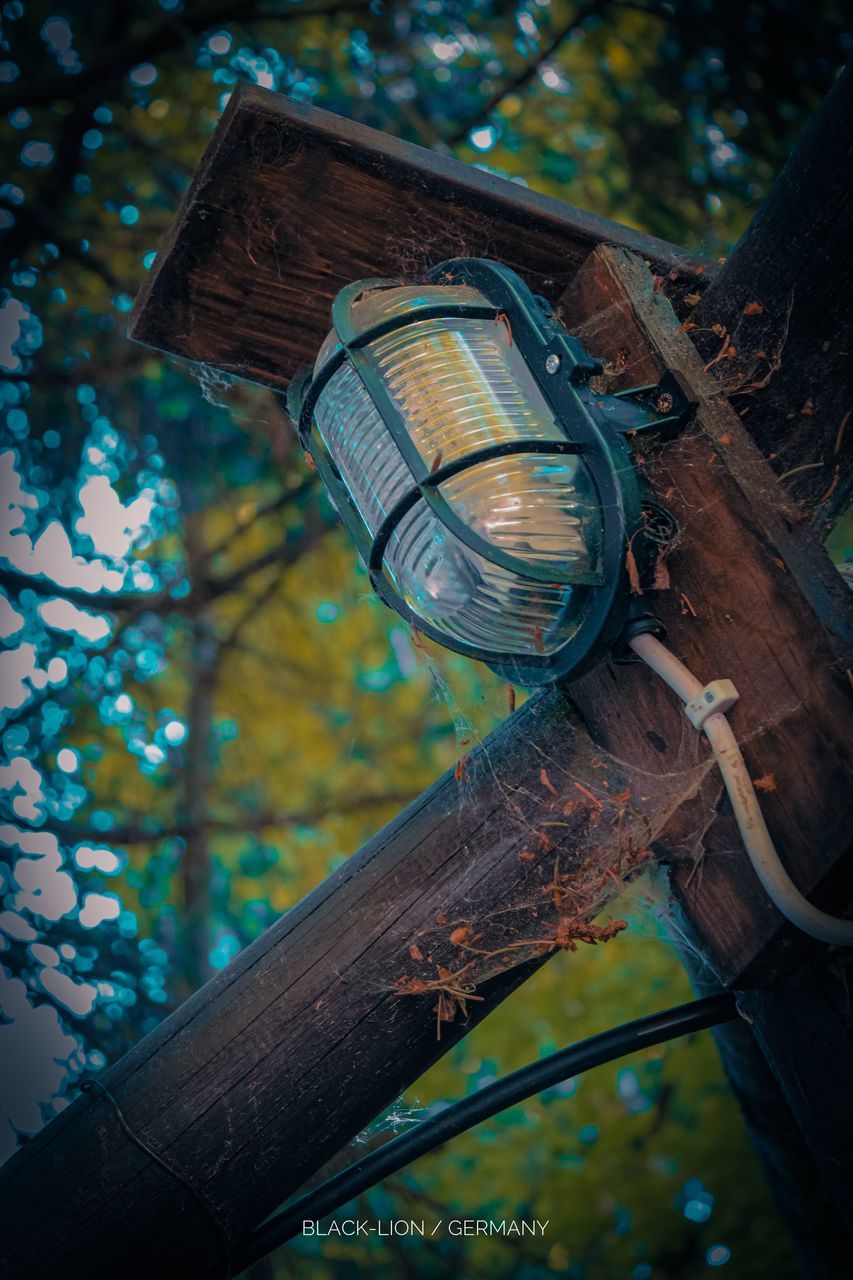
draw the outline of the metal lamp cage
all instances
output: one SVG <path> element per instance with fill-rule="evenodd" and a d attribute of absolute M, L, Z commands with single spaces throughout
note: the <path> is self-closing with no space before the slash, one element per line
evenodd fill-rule
<path fill-rule="evenodd" d="M 672 420 L 683 413 L 684 403 L 676 384 L 607 396 L 594 393 L 588 381 L 603 368 L 553 317 L 548 302 L 535 296 L 514 272 L 500 264 L 477 258 L 442 262 L 430 272 L 430 298 L 415 305 L 395 304 L 376 322 L 366 324 L 358 318 L 359 302 L 377 291 L 403 290 L 400 281 L 368 279 L 343 287 L 332 304 L 332 328 L 312 374 L 293 381 L 287 401 L 303 447 L 312 458 L 334 504 L 352 534 L 377 595 L 421 633 L 459 653 L 482 661 L 507 680 L 524 685 L 537 685 L 584 672 L 615 644 L 624 626 L 629 602 L 626 568 L 627 539 L 643 524 L 643 491 L 623 432 Z M 549 439 L 522 435 L 477 447 L 449 461 L 424 456 L 406 422 L 399 400 L 392 395 L 376 346 L 391 334 L 424 322 L 487 320 L 506 330 L 505 347 L 515 346 L 558 426 Z M 434 540 L 455 539 L 505 580 L 517 583 L 519 600 L 537 591 L 561 591 L 560 619 L 567 635 L 563 642 L 535 645 L 536 651 L 520 653 L 485 646 L 450 634 L 404 597 L 388 564 L 388 549 L 406 517 L 423 502 L 438 522 Z M 498 459 L 527 458 L 566 464 L 567 456 L 580 460 L 595 532 L 586 564 L 506 550 L 467 521 L 448 493 L 448 482 Z M 347 483 L 333 445 L 325 438 L 317 419 L 323 396 L 336 372 L 349 365 L 379 415 L 387 437 L 378 447 L 399 452 L 411 481 L 371 529 L 351 474 Z"/>

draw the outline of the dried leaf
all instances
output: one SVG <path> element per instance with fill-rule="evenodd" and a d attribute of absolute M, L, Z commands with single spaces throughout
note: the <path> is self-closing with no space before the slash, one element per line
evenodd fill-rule
<path fill-rule="evenodd" d="M 422 961 L 424 958 L 422 951 L 416 944 L 412 944 L 409 948 L 410 957 L 414 960 L 418 961 Z"/>
<path fill-rule="evenodd" d="M 495 318 L 495 324 L 503 324 L 506 328 L 508 339 L 508 344 L 511 348 L 513 344 L 513 338 L 510 320 L 507 314 L 501 311 Z"/>
<path fill-rule="evenodd" d="M 750 301 L 743 307 L 743 314 L 749 316 L 763 314 L 765 309 L 761 303 L 757 301 Z"/>
<path fill-rule="evenodd" d="M 401 995 L 419 995 L 424 994 L 430 989 L 425 981 L 421 978 L 407 976 L 403 975 L 394 980 L 394 986 L 397 993 Z"/>
<path fill-rule="evenodd" d="M 643 594 L 636 558 L 631 547 L 629 545 L 626 555 L 626 566 L 628 574 L 631 593 L 637 595 Z"/>
<path fill-rule="evenodd" d="M 539 778 L 542 785 L 555 796 L 557 796 L 558 792 L 551 782 L 546 769 L 543 767 L 540 772 Z"/>
<path fill-rule="evenodd" d="M 684 301 L 690 306 L 695 306 L 701 301 L 701 295 L 697 292 L 686 294 Z"/>
<path fill-rule="evenodd" d="M 596 796 L 580 783 L 575 782 L 575 787 L 592 802 L 595 807 L 600 809 L 602 807 L 602 803 Z"/>
<path fill-rule="evenodd" d="M 654 590 L 669 590 L 671 585 L 670 577 L 666 562 L 665 552 L 662 548 L 658 553 L 655 564 L 653 581 L 652 585 Z"/>
<path fill-rule="evenodd" d="M 470 933 L 470 928 L 463 926 L 452 931 L 449 936 L 450 941 L 453 945 L 458 946 L 465 942 Z"/>

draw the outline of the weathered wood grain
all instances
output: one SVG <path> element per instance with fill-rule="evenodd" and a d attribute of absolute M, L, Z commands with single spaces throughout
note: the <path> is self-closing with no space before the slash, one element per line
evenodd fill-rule
<path fill-rule="evenodd" d="M 443 258 L 462 255 L 495 257 L 521 272 L 535 291 L 555 300 L 595 244 L 610 243 L 629 248 L 647 259 L 675 296 L 707 284 L 715 265 L 689 252 L 414 145 L 253 86 L 239 86 L 233 96 L 136 305 L 129 332 L 138 341 L 282 391 L 296 371 L 313 360 L 328 330 L 330 302 L 343 285 L 371 274 L 414 278 Z"/>

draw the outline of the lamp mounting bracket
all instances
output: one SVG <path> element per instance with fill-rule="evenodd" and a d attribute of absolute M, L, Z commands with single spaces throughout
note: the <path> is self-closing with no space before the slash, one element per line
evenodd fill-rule
<path fill-rule="evenodd" d="M 658 383 L 617 392 L 597 395 L 590 389 L 587 407 L 597 421 L 624 435 L 649 431 L 659 432 L 667 438 L 671 438 L 686 425 L 696 406 L 696 401 L 690 399 L 676 376 L 668 370 Z"/>

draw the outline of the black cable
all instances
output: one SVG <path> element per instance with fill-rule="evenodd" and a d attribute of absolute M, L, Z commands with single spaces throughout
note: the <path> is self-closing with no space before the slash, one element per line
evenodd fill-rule
<path fill-rule="evenodd" d="M 565 1080 L 620 1057 L 691 1032 L 700 1031 L 731 1020 L 738 1016 L 734 993 L 724 992 L 684 1004 L 625 1024 L 558 1051 L 520 1069 L 450 1106 L 361 1158 L 341 1172 L 316 1187 L 256 1228 L 235 1251 L 235 1275 L 296 1236 L 304 1220 L 318 1220 L 337 1210 L 364 1191 L 450 1139 L 499 1112 Z"/>

